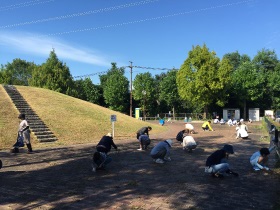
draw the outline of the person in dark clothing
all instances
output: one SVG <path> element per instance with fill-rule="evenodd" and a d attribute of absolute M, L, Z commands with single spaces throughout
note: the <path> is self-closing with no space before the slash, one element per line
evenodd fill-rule
<path fill-rule="evenodd" d="M 185 135 L 185 130 L 186 129 L 182 130 L 179 132 L 178 133 L 176 137 L 176 140 L 180 142 L 183 142 L 183 139 Z"/>
<path fill-rule="evenodd" d="M 145 127 L 142 127 L 142 128 L 138 130 L 136 134 L 138 135 L 136 136 L 139 141 L 139 137 L 144 134 L 147 134 L 145 135 L 149 136 L 149 131 L 150 131 L 153 129 L 149 126 Z"/>
<path fill-rule="evenodd" d="M 118 149 L 113 140 L 112 135 L 111 133 L 106 134 L 108 135 L 103 136 L 99 142 L 96 147 L 96 151 L 93 156 L 93 167 L 92 171 L 94 172 L 99 169 L 104 169 L 106 165 L 112 161 L 112 158 L 106 154 L 109 152 L 110 152 L 112 145 L 116 150 Z"/>
<path fill-rule="evenodd" d="M 232 145 L 230 145 L 226 144 L 222 149 L 216 151 L 209 156 L 206 161 L 206 166 L 205 171 L 206 173 L 210 173 L 213 177 L 223 178 L 224 177 L 224 173 L 231 174 L 237 176 L 238 176 L 238 173 L 236 173 L 231 170 L 227 161 L 229 154 L 233 154 L 234 153 Z"/>

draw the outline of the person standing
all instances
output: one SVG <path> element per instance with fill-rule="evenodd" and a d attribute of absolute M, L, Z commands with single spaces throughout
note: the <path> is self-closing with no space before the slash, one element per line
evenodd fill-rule
<path fill-rule="evenodd" d="M 171 139 L 167 139 L 169 140 L 162 141 L 157 144 L 151 151 L 150 156 L 153 158 L 154 162 L 161 164 L 165 163 L 165 161 L 171 161 L 170 154 L 170 150 L 172 146 L 173 141 Z"/>
<path fill-rule="evenodd" d="M 205 171 L 206 173 L 210 173 L 213 177 L 222 178 L 224 177 L 224 173 L 231 174 L 235 176 L 238 176 L 238 173 L 233 172 L 230 168 L 228 161 L 227 163 L 227 158 L 228 160 L 230 154 L 234 154 L 233 148 L 232 145 L 227 144 L 221 149 L 216 151 L 209 156 L 206 161 L 206 166 Z"/>
<path fill-rule="evenodd" d="M 98 169 L 104 169 L 106 165 L 112 161 L 112 158 L 107 155 L 110 151 L 112 146 L 117 150 L 117 147 L 114 142 L 111 133 L 106 134 L 108 135 L 103 136 L 99 142 L 96 147 L 96 151 L 93 156 L 93 163 L 94 163 L 92 171 L 94 171 L 94 172 Z"/>
<path fill-rule="evenodd" d="M 31 134 L 29 127 L 29 125 L 26 119 L 25 114 L 19 114 L 18 118 L 21 120 L 20 125 L 19 123 L 18 135 L 21 137 L 23 137 L 23 141 L 26 145 L 28 149 L 28 152 L 29 154 L 33 152 L 30 139 L 30 132 Z"/>
<path fill-rule="evenodd" d="M 149 131 L 153 130 L 152 129 L 152 127 L 148 126 L 146 127 L 142 127 L 142 128 L 138 130 L 136 134 L 138 134 L 136 136 L 139 141 L 139 137 L 144 134 L 148 135 L 149 137 Z"/>

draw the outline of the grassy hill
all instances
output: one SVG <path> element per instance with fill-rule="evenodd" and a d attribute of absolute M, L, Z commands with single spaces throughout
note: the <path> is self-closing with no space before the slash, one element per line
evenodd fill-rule
<path fill-rule="evenodd" d="M 113 111 L 97 105 L 78 99 L 53 91 L 46 89 L 22 86 L 15 86 L 18 90 L 32 108 L 40 117 L 51 130 L 57 136 L 59 140 L 53 143 L 38 143 L 33 135 L 31 140 L 35 148 L 40 147 L 90 143 L 95 143 L 99 141 L 101 137 L 109 132 L 112 132 L 112 125 L 110 119 L 111 115 L 117 115 L 117 120 L 114 125 L 115 129 L 115 141 L 120 141 L 124 139 L 135 139 L 135 132 L 141 127 L 150 125 L 153 129 L 152 133 L 159 133 L 167 130 L 167 127 L 163 127 L 159 125 L 141 121 L 118 112 Z M 17 117 L 19 113 L 4 89 L 1 85 L 0 87 L 0 149 L 4 149 L 11 148 L 16 139 L 19 121 Z"/>

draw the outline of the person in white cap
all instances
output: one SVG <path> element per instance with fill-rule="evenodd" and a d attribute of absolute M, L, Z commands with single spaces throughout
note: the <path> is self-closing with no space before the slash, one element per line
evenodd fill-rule
<path fill-rule="evenodd" d="M 152 158 L 153 158 L 155 162 L 161 164 L 165 163 L 165 161 L 171 161 L 170 154 L 170 150 L 172 146 L 173 141 L 170 139 L 160 142 L 152 149 L 150 154 Z"/>
<path fill-rule="evenodd" d="M 99 142 L 96 147 L 96 151 L 93 156 L 93 167 L 92 171 L 96 172 L 96 169 L 104 169 L 106 165 L 112 161 L 112 158 L 107 155 L 108 152 L 110 152 L 112 145 L 117 151 L 117 147 L 114 142 L 111 133 L 106 134 L 108 135 L 103 136 Z"/>
<path fill-rule="evenodd" d="M 185 129 L 188 129 L 192 135 L 193 134 L 195 133 L 194 126 L 192 124 L 188 123 L 185 124 Z"/>

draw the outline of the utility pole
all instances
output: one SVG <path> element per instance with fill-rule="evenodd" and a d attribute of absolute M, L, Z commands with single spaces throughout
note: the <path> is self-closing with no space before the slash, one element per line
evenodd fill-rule
<path fill-rule="evenodd" d="M 132 68 L 132 62 L 130 61 L 129 60 L 130 64 L 130 115 L 132 118 L 132 70 L 133 66 Z"/>

